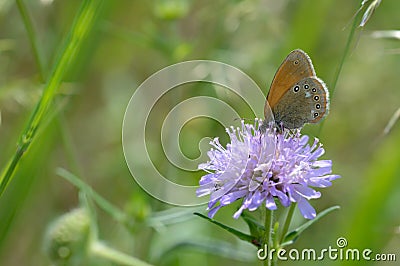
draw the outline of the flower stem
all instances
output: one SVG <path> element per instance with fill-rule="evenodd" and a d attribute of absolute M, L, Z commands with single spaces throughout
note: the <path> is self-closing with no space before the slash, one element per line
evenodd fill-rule
<path fill-rule="evenodd" d="M 278 237 L 279 224 L 277 221 L 274 226 L 273 236 L 273 247 L 276 251 L 277 253 L 280 248 L 280 244 L 277 235 Z M 274 256 L 272 262 L 272 266 L 277 266 L 278 264 L 278 257 L 276 256 Z"/>
<path fill-rule="evenodd" d="M 265 225 L 265 230 L 264 239 L 262 247 L 265 247 L 265 244 L 268 248 L 272 248 L 272 240 L 273 220 L 273 212 L 272 210 L 266 209 L 265 216 L 265 222 L 264 227 Z M 272 264 L 272 259 L 267 256 L 267 259 L 264 260 L 264 266 L 271 266 Z M 267 252 L 268 252 L 268 250 L 264 251 Z"/>
<path fill-rule="evenodd" d="M 103 258 L 120 265 L 143 266 L 151 266 L 151 265 L 134 257 L 132 257 L 128 255 L 117 250 L 111 248 L 101 243 L 102 242 L 95 241 L 91 246 L 90 250 L 92 254 L 97 256 Z"/>
<path fill-rule="evenodd" d="M 281 235 L 281 237 L 279 243 L 280 244 L 282 243 L 284 238 L 287 233 L 293 216 L 295 208 L 296 208 L 296 203 L 292 203 L 289 208 L 285 221 Z"/>

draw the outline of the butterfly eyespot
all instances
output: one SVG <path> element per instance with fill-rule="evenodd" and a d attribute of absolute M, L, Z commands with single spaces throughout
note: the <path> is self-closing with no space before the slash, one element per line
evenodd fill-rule
<path fill-rule="evenodd" d="M 316 88 L 312 88 L 312 92 L 316 93 L 315 92 L 318 90 Z"/>
<path fill-rule="evenodd" d="M 309 87 L 308 83 L 307 85 L 306 83 L 304 86 L 304 89 L 308 89 Z"/>
<path fill-rule="evenodd" d="M 316 112 L 313 114 L 314 118 L 315 118 L 319 116 L 319 114 L 320 113 Z"/>
<path fill-rule="evenodd" d="M 319 96 L 317 95 L 315 95 L 314 98 L 315 101 L 318 101 L 319 100 Z"/>
<path fill-rule="evenodd" d="M 293 89 L 293 90 L 296 94 L 299 90 L 300 89 L 299 86 L 296 85 Z"/>
<path fill-rule="evenodd" d="M 296 59 L 294 62 L 295 65 L 298 65 L 299 63 L 298 59 L 297 61 Z"/>
<path fill-rule="evenodd" d="M 315 105 L 316 109 L 320 109 L 321 107 L 321 105 L 319 104 L 317 104 Z"/>

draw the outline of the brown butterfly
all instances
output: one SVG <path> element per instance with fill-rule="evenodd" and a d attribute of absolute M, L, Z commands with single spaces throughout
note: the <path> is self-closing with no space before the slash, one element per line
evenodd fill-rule
<path fill-rule="evenodd" d="M 317 77 L 310 58 L 304 51 L 297 49 L 290 53 L 283 62 L 277 71 L 272 82 L 267 98 L 264 109 L 264 114 L 267 119 L 271 109 L 279 132 L 282 132 L 283 128 L 292 129 L 300 128 L 306 123 L 317 123 L 328 114 L 329 108 L 329 92 L 324 82 Z"/>

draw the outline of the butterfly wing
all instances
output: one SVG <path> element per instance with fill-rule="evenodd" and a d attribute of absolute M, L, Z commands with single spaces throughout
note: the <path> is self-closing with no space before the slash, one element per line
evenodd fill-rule
<path fill-rule="evenodd" d="M 277 124 L 283 124 L 284 127 L 289 129 L 300 128 L 306 123 L 317 123 L 328 114 L 329 108 L 329 93 L 327 88 L 323 81 L 316 77 L 307 77 L 299 81 L 289 88 L 276 105 L 272 109 Z"/>
<path fill-rule="evenodd" d="M 327 116 L 329 112 L 329 91 L 327 87 L 324 82 L 320 79 L 316 77 L 312 77 L 310 81 L 310 85 L 312 89 L 316 88 L 317 91 L 312 93 L 313 104 L 310 104 L 311 109 L 312 119 L 307 122 L 309 123 L 318 123 L 319 121 Z M 316 108 L 318 103 L 321 105 L 320 109 Z M 318 100 L 314 97 L 317 96 L 315 95 L 320 96 Z"/>
<path fill-rule="evenodd" d="M 304 78 L 309 77 L 316 76 L 315 71 L 310 58 L 305 52 L 299 49 L 296 49 L 289 54 L 278 69 L 271 84 L 269 92 L 267 97 L 267 101 L 264 108 L 264 113 L 265 117 L 268 117 L 270 108 L 274 109 L 273 108 L 280 100 L 287 91 L 292 88 L 295 83 Z"/>

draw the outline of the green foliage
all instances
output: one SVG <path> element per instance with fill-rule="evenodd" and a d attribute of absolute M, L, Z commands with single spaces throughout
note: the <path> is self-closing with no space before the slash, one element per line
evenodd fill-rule
<path fill-rule="evenodd" d="M 261 246 L 258 244 L 258 237 L 260 236 L 254 236 L 246 234 L 237 230 L 233 228 L 216 221 L 211 219 L 208 217 L 199 213 L 193 213 L 196 215 L 216 225 L 230 233 L 234 235 L 238 238 L 242 240 L 246 241 L 257 246 Z"/>
<path fill-rule="evenodd" d="M 83 1 L 81 8 L 78 13 L 69 33 L 66 38 L 56 61 L 48 79 L 45 85 L 41 99 L 37 104 L 25 129 L 22 133 L 17 144 L 16 151 L 0 174 L 0 197 L 11 180 L 14 172 L 23 154 L 27 151 L 47 113 L 52 103 L 66 72 L 74 64 L 74 60 L 78 53 L 80 46 L 87 36 L 93 26 L 96 16 L 101 5 L 101 1 Z M 26 22 L 25 25 L 31 25 L 28 21 L 26 11 L 21 1 L 19 1 L 20 10 Z M 29 37 L 33 38 L 32 28 L 28 28 Z M 36 46 L 36 40 L 31 40 L 32 46 L 35 50 Z"/>
<path fill-rule="evenodd" d="M 399 218 L 397 208 L 400 197 L 399 175 L 399 126 L 395 119 L 390 122 L 391 131 L 384 129 L 400 105 L 399 46 L 398 39 L 372 38 L 370 32 L 397 29 L 400 1 L 225 1 L 185 1 L 181 0 L 127 1 L 37 1 L 18 0 L 0 3 L 0 169 L 0 265 L 46 265 L 49 259 L 40 247 L 45 234 L 51 231 L 50 221 L 71 216 L 70 210 L 82 207 L 78 195 L 85 194 L 97 214 L 89 219 L 98 229 L 99 237 L 108 243 L 93 242 L 89 252 L 103 256 L 95 265 L 150 263 L 158 265 L 258 265 L 255 244 L 265 230 L 256 217 L 243 215 L 243 219 L 235 220 L 231 217 L 233 206 L 220 211 L 210 224 L 193 216 L 193 212 L 202 212 L 205 207 L 193 208 L 172 207 L 149 196 L 133 180 L 125 164 L 121 146 L 121 125 L 126 105 L 137 86 L 157 70 L 182 60 L 203 59 L 218 60 L 240 68 L 258 83 L 265 93 L 280 62 L 291 49 L 302 48 L 312 57 L 317 72 L 333 93 L 331 110 L 319 134 L 319 126 L 306 126 L 303 131 L 320 138 L 337 174 L 343 177 L 330 188 L 322 191 L 322 199 L 311 202 L 321 217 L 333 208 L 322 211 L 333 204 L 341 205 L 341 210 L 303 230 L 316 220 L 305 223 L 294 210 L 289 214 L 291 223 L 278 222 L 273 232 L 275 246 L 295 242 L 293 246 L 321 249 L 334 244 L 338 237 L 345 237 L 351 247 L 369 247 L 375 251 L 398 253 L 399 242 L 398 233 Z M 252 119 L 253 115 L 244 101 L 223 88 L 185 85 L 163 96 L 157 103 L 150 117 L 147 146 L 154 165 L 169 178 L 195 185 L 204 173 L 180 170 L 165 158 L 160 141 L 160 130 L 164 117 L 176 104 L 194 96 L 205 95 L 215 97 L 235 107 L 241 117 Z M 192 158 L 199 156 L 199 142 L 204 136 L 226 138 L 223 127 L 214 121 L 198 118 L 186 123 L 179 140 L 183 152 Z M 231 232 L 254 245 L 238 240 Z M 319 261 L 307 265 L 319 265 Z"/>

